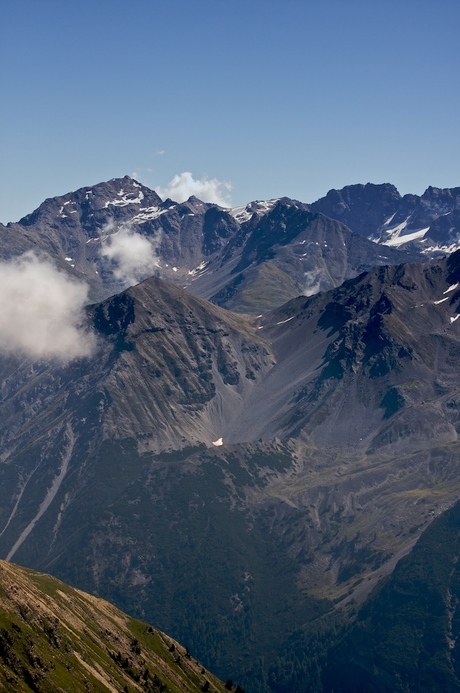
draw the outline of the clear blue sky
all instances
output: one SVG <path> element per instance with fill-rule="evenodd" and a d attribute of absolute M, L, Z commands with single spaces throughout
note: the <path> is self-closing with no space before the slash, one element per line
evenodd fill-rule
<path fill-rule="evenodd" d="M 174 175 L 189 170 L 196 179 L 205 176 L 232 183 L 232 204 L 287 195 L 310 203 L 332 188 L 359 182 L 393 182 L 402 193 L 421 193 L 428 185 L 447 187 L 460 186 L 460 1 L 456 0 L 129 0 L 17 0 L 1 3 L 0 222 L 15 221 L 50 197 L 116 177 L 133 173 L 150 187 L 165 186 Z"/>

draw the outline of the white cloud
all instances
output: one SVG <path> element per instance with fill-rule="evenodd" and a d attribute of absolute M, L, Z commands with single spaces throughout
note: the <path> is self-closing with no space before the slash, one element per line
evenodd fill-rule
<path fill-rule="evenodd" d="M 101 255 L 114 263 L 113 273 L 116 278 L 127 284 L 132 285 L 153 274 L 154 269 L 160 265 L 156 253 L 156 249 L 159 243 L 159 236 L 154 240 L 150 240 L 133 230 L 129 225 L 124 224 L 115 232 L 105 238 L 102 243 L 101 250 Z M 113 222 L 105 226 L 104 233 L 110 233 L 114 227 Z"/>
<path fill-rule="evenodd" d="M 56 268 L 49 259 L 39 257 L 32 252 L 28 252 L 9 261 L 0 262 L 0 351 L 4 353 L 19 353 L 37 359 L 55 359 L 65 363 L 73 359 L 91 355 L 95 344 L 94 335 L 81 326 L 84 319 L 84 306 L 88 298 L 88 286 L 84 283 L 73 280 L 67 275 Z"/>
<path fill-rule="evenodd" d="M 311 296 L 319 292 L 321 287 L 321 280 L 324 279 L 324 272 L 320 269 L 315 270 L 304 272 L 305 281 L 305 285 L 302 293 L 306 296 Z"/>
<path fill-rule="evenodd" d="M 231 183 L 220 181 L 214 178 L 210 179 L 204 176 L 198 180 L 194 179 L 191 172 L 184 172 L 175 175 L 165 188 L 157 187 L 155 189 L 158 195 L 164 199 L 170 198 L 177 202 L 183 202 L 193 195 L 205 202 L 214 203 L 223 207 L 230 207 L 231 203 L 228 194 L 232 188 Z"/>

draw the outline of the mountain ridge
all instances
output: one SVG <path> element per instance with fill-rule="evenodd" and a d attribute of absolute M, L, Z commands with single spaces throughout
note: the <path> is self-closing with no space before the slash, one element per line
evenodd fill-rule
<path fill-rule="evenodd" d="M 327 202 L 333 190 L 324 199 L 310 205 L 286 198 L 249 204 L 244 208 L 227 209 L 203 202 L 193 196 L 183 203 L 160 199 L 156 193 L 127 176 L 45 201 L 39 208 L 16 223 L 0 227 L 0 256 L 6 260 L 28 250 L 49 254 L 62 270 L 88 282 L 93 300 L 100 300 L 127 287 L 122 265 L 127 240 L 140 242 L 136 272 L 132 275 L 133 257 L 129 258 L 132 277 L 139 281 L 154 273 L 220 305 L 243 312 L 259 313 L 301 293 L 311 293 L 339 285 L 342 281 L 376 265 L 421 260 L 428 256 L 415 246 L 409 252 L 407 244 L 396 247 L 375 242 L 375 231 L 364 233 L 362 228 L 353 228 L 353 221 L 367 212 L 366 200 L 359 206 L 351 194 L 354 216 L 341 218 Z M 329 220 L 313 217 L 324 210 Z M 441 217 L 439 223 L 446 224 L 449 215 Z M 256 296 L 266 295 L 263 306 Z M 342 224 L 342 220 L 349 224 L 352 234 Z"/>
<path fill-rule="evenodd" d="M 226 690 L 223 683 L 200 665 L 181 644 L 147 624 L 135 621 L 109 603 L 68 586 L 54 578 L 0 560 L 0 685 L 3 690 L 32 691 L 46 693 L 73 691 L 120 691 L 138 690 L 154 692 L 165 691 L 201 691 L 208 681 L 216 692 Z"/>

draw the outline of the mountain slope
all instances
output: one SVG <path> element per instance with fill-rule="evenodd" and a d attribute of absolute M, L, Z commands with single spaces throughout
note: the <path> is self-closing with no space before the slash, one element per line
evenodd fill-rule
<path fill-rule="evenodd" d="M 425 437 L 442 442 L 456 440 L 456 407 L 450 403 L 457 397 L 456 364 L 459 352 L 458 318 L 460 298 L 459 253 L 432 265 L 404 265 L 373 270 L 345 283 L 337 289 L 308 298 L 300 297 L 258 319 L 259 334 L 271 345 L 277 362 L 249 400 L 243 415 L 229 437 L 232 441 L 277 435 L 285 437 L 313 436 L 318 444 L 332 446 L 351 445 L 372 452 L 384 446 L 403 446 L 406 438 L 409 446 L 422 443 Z M 421 421 L 431 422 L 428 429 Z"/>
<path fill-rule="evenodd" d="M 245 222 L 220 253 L 207 264 L 190 286 L 190 290 L 226 308 L 251 313 L 260 313 L 280 305 L 288 299 L 301 294 L 309 295 L 338 286 L 345 280 L 375 266 L 400 263 L 409 260 L 410 256 L 391 248 L 384 248 L 350 232 L 348 228 L 320 214 L 312 213 L 307 205 L 285 198 L 274 202 L 262 215 L 254 214 Z"/>
<path fill-rule="evenodd" d="M 156 692 L 201 691 L 208 681 L 209 690 L 225 691 L 224 684 L 206 670 L 178 643 L 159 631 L 126 615 L 107 602 L 75 589 L 47 575 L 41 574 L 0 561 L 0 686 L 2 690 L 30 691 L 46 693 L 90 691 L 137 691 Z"/>
<path fill-rule="evenodd" d="M 172 265 L 186 268 L 185 273 L 198 265 L 206 254 L 219 247 L 224 241 L 226 231 L 219 219 L 213 220 L 217 211 L 215 205 L 209 205 L 193 198 L 183 205 L 167 200 L 163 202 L 156 193 L 126 175 L 123 179 L 115 179 L 47 200 L 36 210 L 16 223 L 0 227 L 0 256 L 5 259 L 30 250 L 47 253 L 63 269 L 76 277 L 85 279 L 89 283 L 94 300 L 99 300 L 159 271 L 160 259 L 164 278 L 176 278 Z M 117 270 L 127 260 L 132 276 L 119 276 Z M 228 225 L 235 229 L 238 225 L 230 215 L 226 215 Z M 136 246 L 135 239 L 144 239 L 144 243 Z"/>
<path fill-rule="evenodd" d="M 92 307 L 87 314 L 100 336 L 96 356 L 64 366 L 10 357 L 2 360 L 0 548 L 2 555 L 55 575 L 109 599 L 137 616 L 153 622 L 189 646 L 223 677 L 230 668 L 244 685 L 255 691 L 269 691 L 267 662 L 283 664 L 290 637 L 298 628 L 340 608 L 348 614 L 395 565 L 435 517 L 454 503 L 460 490 L 458 467 L 458 394 L 460 270 L 458 253 L 434 264 L 379 268 L 348 281 L 339 288 L 307 298 L 301 297 L 256 319 L 227 312 L 155 277 Z"/>
<path fill-rule="evenodd" d="M 460 550 L 459 538 L 460 506 L 458 502 L 454 507 L 439 517 L 424 533 L 409 556 L 400 561 L 391 577 L 378 588 L 358 614 L 356 624 L 330 654 L 324 677 L 324 691 L 348 692 L 365 689 L 374 693 L 410 691 L 454 692 L 460 690 L 459 647 L 459 619 L 460 579 L 458 561 Z"/>
<path fill-rule="evenodd" d="M 220 437 L 238 414 L 244 400 L 262 374 L 272 363 L 270 349 L 247 319 L 222 310 L 162 280 L 152 278 L 90 309 L 88 315 L 99 337 L 97 352 L 92 358 L 77 360 L 66 367 L 44 362 L 33 365 L 29 359 L 11 356 L 2 360 L 3 396 L 0 433 L 6 458 L 18 445 L 24 447 L 26 440 L 36 438 L 46 440 L 50 433 L 65 446 L 72 447 L 83 429 L 85 440 L 100 441 L 106 438 L 141 437 L 145 449 L 159 450 L 199 443 L 209 444 Z"/>

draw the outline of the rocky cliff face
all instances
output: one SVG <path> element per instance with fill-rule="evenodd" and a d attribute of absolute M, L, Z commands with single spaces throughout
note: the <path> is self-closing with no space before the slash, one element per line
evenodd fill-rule
<path fill-rule="evenodd" d="M 284 198 L 277 201 L 262 215 L 255 214 L 244 223 L 225 248 L 194 281 L 190 288 L 221 306 L 251 313 L 258 313 L 268 310 L 297 295 L 309 295 L 338 286 L 346 279 L 355 276 L 362 271 L 385 264 L 399 263 L 410 258 L 401 252 L 391 248 L 384 248 L 350 232 L 347 227 L 320 214 L 312 213 L 307 205 Z"/>

